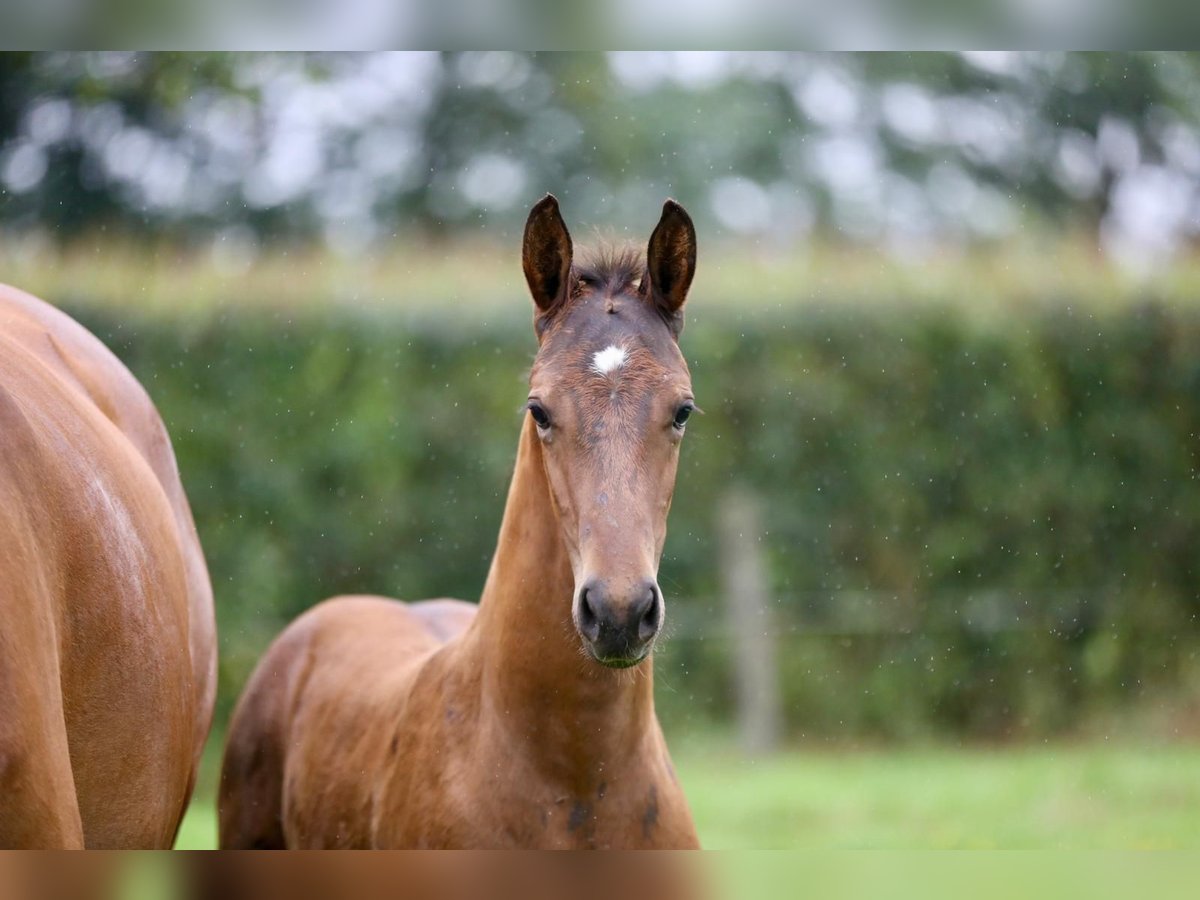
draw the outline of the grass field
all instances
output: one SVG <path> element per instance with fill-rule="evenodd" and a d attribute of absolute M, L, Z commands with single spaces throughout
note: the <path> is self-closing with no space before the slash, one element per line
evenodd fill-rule
<path fill-rule="evenodd" d="M 878 848 L 909 850 L 935 848 L 1092 850 L 1101 849 L 1200 849 L 1200 746 L 1173 745 L 1144 748 L 1086 744 L 994 749 L 927 748 L 890 751 L 797 751 L 753 763 L 729 754 L 683 747 L 674 755 L 706 849 L 833 849 Z M 214 798 L 217 756 L 211 748 L 197 793 L 177 841 L 178 848 L 198 849 L 214 847 L 216 830 Z"/>

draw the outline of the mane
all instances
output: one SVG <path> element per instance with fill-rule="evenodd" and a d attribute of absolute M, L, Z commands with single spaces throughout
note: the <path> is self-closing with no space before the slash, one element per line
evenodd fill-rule
<path fill-rule="evenodd" d="M 581 262 L 573 266 L 572 281 L 576 288 L 576 293 L 585 286 L 611 295 L 627 291 L 635 287 L 645 276 L 646 264 L 644 254 L 636 247 L 603 244 L 585 253 Z"/>

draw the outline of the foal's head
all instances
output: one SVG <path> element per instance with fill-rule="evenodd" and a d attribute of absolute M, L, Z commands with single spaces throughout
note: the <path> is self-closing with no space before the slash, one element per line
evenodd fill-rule
<path fill-rule="evenodd" d="M 524 233 L 523 268 L 535 305 L 535 328 L 541 345 L 530 375 L 529 413 L 540 440 L 550 492 L 574 573 L 573 622 L 593 658 L 610 667 L 631 667 L 647 657 L 664 622 L 664 601 L 656 579 L 675 480 L 680 442 L 694 404 L 688 369 L 677 343 L 682 324 L 682 308 L 695 270 L 696 242 L 692 222 L 682 207 L 669 200 L 651 237 L 644 261 L 639 253 L 612 254 L 578 263 L 573 259 L 572 242 L 554 197 L 549 195 L 532 208 Z"/>

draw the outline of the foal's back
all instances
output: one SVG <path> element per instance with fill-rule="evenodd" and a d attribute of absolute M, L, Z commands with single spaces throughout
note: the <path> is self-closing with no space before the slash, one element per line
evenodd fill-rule
<path fill-rule="evenodd" d="M 400 743 L 418 737 L 399 725 L 425 692 L 414 691 L 417 680 L 439 680 L 433 692 L 440 697 L 450 685 L 439 682 L 444 669 L 437 655 L 453 651 L 453 640 L 464 632 L 475 615 L 476 605 L 444 599 L 409 604 L 376 596 L 347 596 L 325 601 L 298 618 L 272 645 L 251 676 L 231 722 L 220 787 L 220 842 L 223 849 L 304 847 L 370 847 L 375 841 L 363 810 L 377 808 L 388 789 L 387 776 L 396 770 L 387 761 L 404 759 Z"/>

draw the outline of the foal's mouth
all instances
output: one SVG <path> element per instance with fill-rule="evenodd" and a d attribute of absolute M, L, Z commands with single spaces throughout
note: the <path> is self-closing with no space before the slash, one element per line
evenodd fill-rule
<path fill-rule="evenodd" d="M 653 642 L 633 656 L 601 656 L 589 645 L 585 643 L 589 653 L 594 660 L 607 668 L 619 670 L 635 667 L 646 660 L 651 654 L 653 647 Z"/>

